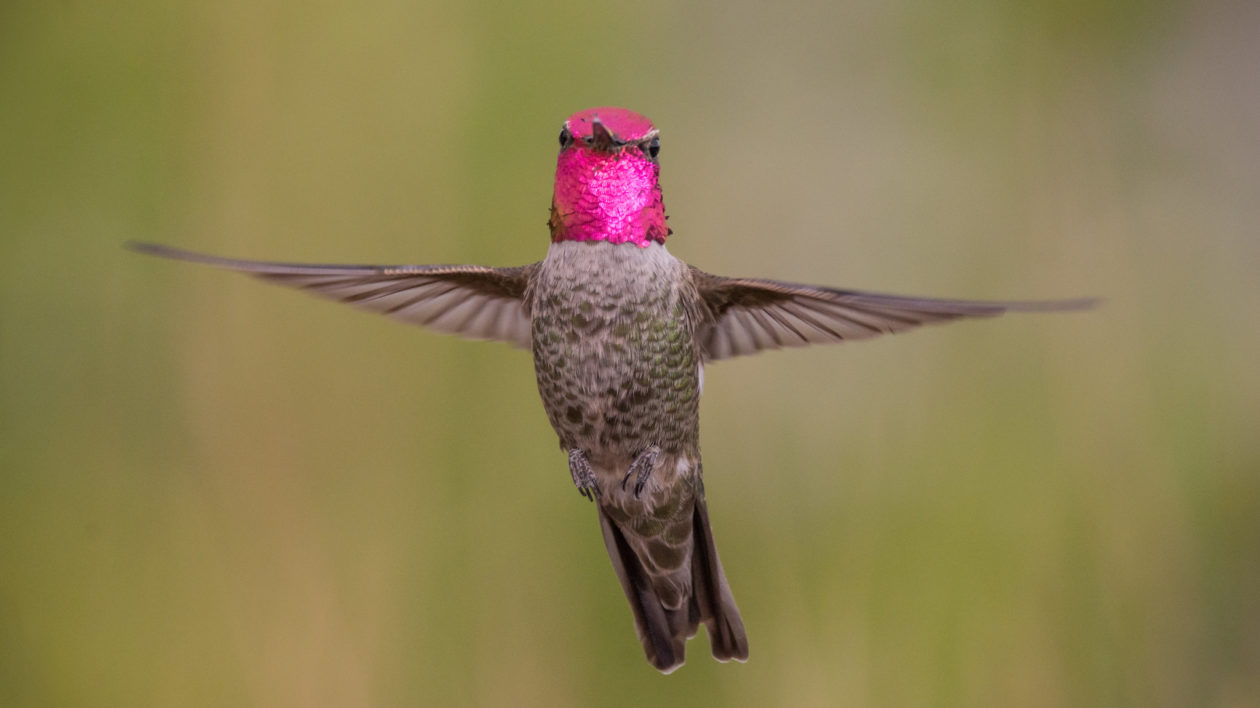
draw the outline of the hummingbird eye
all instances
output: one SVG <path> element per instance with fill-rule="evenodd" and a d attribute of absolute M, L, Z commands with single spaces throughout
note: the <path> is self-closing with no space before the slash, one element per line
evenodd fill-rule
<path fill-rule="evenodd" d="M 567 126 L 561 129 L 559 136 L 559 143 L 562 148 L 570 145 L 573 141 L 573 136 Z"/>
<path fill-rule="evenodd" d="M 659 138 L 654 136 L 651 140 L 640 144 L 640 149 L 651 159 L 656 160 L 660 150 Z"/>

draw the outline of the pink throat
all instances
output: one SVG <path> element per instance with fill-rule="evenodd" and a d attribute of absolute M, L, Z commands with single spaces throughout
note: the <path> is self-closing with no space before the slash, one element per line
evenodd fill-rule
<path fill-rule="evenodd" d="M 654 242 L 663 243 L 669 234 L 658 180 L 659 166 L 645 158 L 633 146 L 610 154 L 588 149 L 579 145 L 561 151 L 558 161 L 551 219 L 552 241 L 605 241 L 616 244 L 631 243 L 643 248 Z"/>

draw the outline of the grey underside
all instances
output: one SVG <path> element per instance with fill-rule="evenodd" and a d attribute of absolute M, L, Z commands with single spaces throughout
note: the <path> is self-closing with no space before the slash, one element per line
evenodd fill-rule
<path fill-rule="evenodd" d="M 599 493 L 600 519 L 608 551 L 629 600 L 649 659 L 664 671 L 682 664 L 684 640 L 694 634 L 699 623 L 723 617 L 718 635 L 729 639 L 713 646 L 720 659 L 747 656 L 742 627 L 713 549 L 704 507 L 698 436 L 700 350 L 693 333 L 702 307 L 686 266 L 657 244 L 645 249 L 626 244 L 566 242 L 552 245 L 527 294 L 532 324 L 532 345 L 540 395 L 563 449 L 583 452 L 593 470 Z M 633 460 L 652 445 L 660 451 L 640 494 L 635 494 L 634 479 L 623 485 Z"/>

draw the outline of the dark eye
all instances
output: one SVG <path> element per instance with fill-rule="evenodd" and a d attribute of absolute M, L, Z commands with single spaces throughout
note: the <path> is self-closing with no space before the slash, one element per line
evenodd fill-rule
<path fill-rule="evenodd" d="M 659 138 L 655 137 L 648 141 L 640 144 L 641 150 L 651 159 L 656 159 L 660 150 Z"/>
<path fill-rule="evenodd" d="M 563 127 L 559 135 L 559 143 L 561 147 L 566 147 L 573 142 L 573 136 L 567 127 Z"/>

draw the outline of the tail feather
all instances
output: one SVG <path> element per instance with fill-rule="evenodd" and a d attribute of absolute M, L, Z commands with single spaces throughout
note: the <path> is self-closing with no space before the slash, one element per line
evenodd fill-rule
<path fill-rule="evenodd" d="M 698 500 L 694 514 L 693 585 L 694 600 L 707 626 L 713 658 L 723 662 L 731 660 L 746 661 L 749 654 L 747 639 L 741 617 L 725 577 L 712 536 L 706 505 Z"/>
<path fill-rule="evenodd" d="M 692 521 L 693 545 L 691 561 L 691 596 L 679 609 L 667 609 L 654 588 L 649 575 L 628 541 L 624 532 L 601 508 L 599 516 L 606 548 L 632 610 L 637 632 L 649 662 L 667 675 L 684 663 L 686 640 L 695 635 L 701 621 L 706 625 L 714 658 L 722 661 L 747 659 L 748 647 L 742 621 L 718 559 L 703 500 L 696 500 Z"/>
<path fill-rule="evenodd" d="M 633 612 L 636 629 L 650 663 L 660 670 L 668 673 L 683 663 L 684 649 L 683 642 L 675 637 L 674 628 L 678 621 L 671 622 L 666 610 L 656 598 L 650 583 L 641 565 L 621 532 L 601 509 L 599 517 L 606 546 L 611 560 Z"/>

